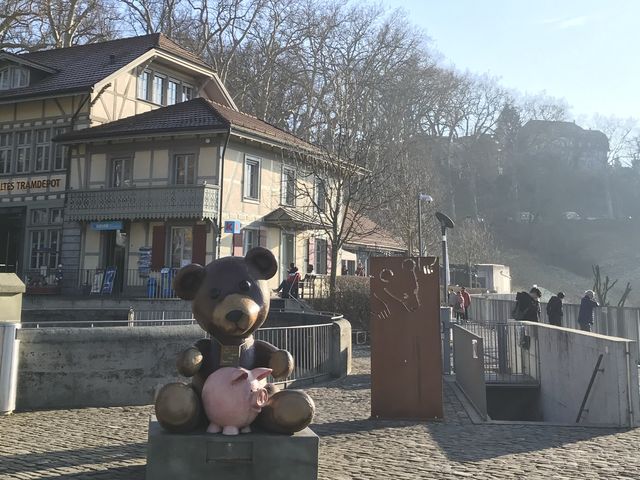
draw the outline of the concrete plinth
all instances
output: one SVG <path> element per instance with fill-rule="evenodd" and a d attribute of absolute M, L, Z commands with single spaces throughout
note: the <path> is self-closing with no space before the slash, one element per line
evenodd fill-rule
<path fill-rule="evenodd" d="M 244 480 L 317 480 L 318 464 L 318 436 L 308 428 L 291 436 L 255 432 L 233 436 L 200 432 L 189 434 L 172 434 L 163 430 L 153 415 L 150 419 L 147 452 L 146 480 L 178 479 L 183 480 L 223 479 Z"/>

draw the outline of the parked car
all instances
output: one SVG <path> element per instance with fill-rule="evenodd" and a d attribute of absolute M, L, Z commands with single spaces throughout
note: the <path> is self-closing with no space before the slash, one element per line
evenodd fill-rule
<path fill-rule="evenodd" d="M 571 211 L 567 211 L 562 213 L 562 217 L 567 220 L 579 220 L 582 218 L 581 217 L 577 212 Z"/>

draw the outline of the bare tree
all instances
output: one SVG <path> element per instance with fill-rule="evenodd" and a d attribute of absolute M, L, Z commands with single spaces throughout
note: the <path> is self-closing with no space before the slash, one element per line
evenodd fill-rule
<path fill-rule="evenodd" d="M 335 294 L 339 252 L 347 244 L 355 240 L 363 240 L 377 231 L 379 227 L 370 221 L 374 213 L 387 205 L 383 188 L 386 166 L 380 162 L 372 161 L 381 138 L 377 136 L 377 132 L 357 132 L 344 126 L 338 129 L 334 142 L 329 147 L 323 147 L 311 154 L 298 155 L 296 159 L 298 178 L 296 192 L 302 210 L 306 209 L 328 241 L 330 248 L 331 267 L 330 272 L 330 296 L 333 300 Z"/>
<path fill-rule="evenodd" d="M 481 222 L 474 219 L 467 219 L 458 223 L 451 233 L 449 245 L 452 255 L 452 259 L 457 263 L 463 263 L 467 266 L 469 274 L 469 287 L 472 287 L 472 266 L 480 262 L 495 262 L 498 254 L 498 249 L 493 235 L 489 227 L 485 222 Z"/>
<path fill-rule="evenodd" d="M 29 49 L 35 50 L 46 48 L 62 48 L 85 43 L 91 43 L 108 40 L 115 37 L 117 29 L 116 25 L 119 15 L 112 0 L 35 0 L 35 17 L 30 26 L 32 36 Z"/>
<path fill-rule="evenodd" d="M 26 33 L 29 32 L 29 25 L 30 21 L 34 16 L 33 6 L 31 0 L 0 0 L 0 49 L 14 50 L 18 51 L 25 50 L 27 46 L 25 41 Z"/>

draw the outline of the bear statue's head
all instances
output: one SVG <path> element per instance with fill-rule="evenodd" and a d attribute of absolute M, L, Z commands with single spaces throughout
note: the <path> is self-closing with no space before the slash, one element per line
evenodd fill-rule
<path fill-rule="evenodd" d="M 254 247 L 243 257 L 226 257 L 215 260 L 204 267 L 195 263 L 184 267 L 176 275 L 173 284 L 175 292 L 181 299 L 192 300 L 192 309 L 195 319 L 204 330 L 219 340 L 234 338 L 246 338 L 263 324 L 269 311 L 270 291 L 266 282 L 277 273 L 277 261 L 270 251 L 262 247 Z"/>

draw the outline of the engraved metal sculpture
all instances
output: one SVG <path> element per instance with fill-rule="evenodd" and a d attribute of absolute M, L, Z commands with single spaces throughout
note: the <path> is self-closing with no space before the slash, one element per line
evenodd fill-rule
<path fill-rule="evenodd" d="M 442 399 L 442 379 L 439 304 L 439 271 L 437 257 L 404 258 L 394 257 L 379 257 L 371 259 L 371 305 L 372 393 L 371 408 L 373 417 L 390 418 L 414 418 L 418 419 L 441 418 L 443 414 Z"/>

